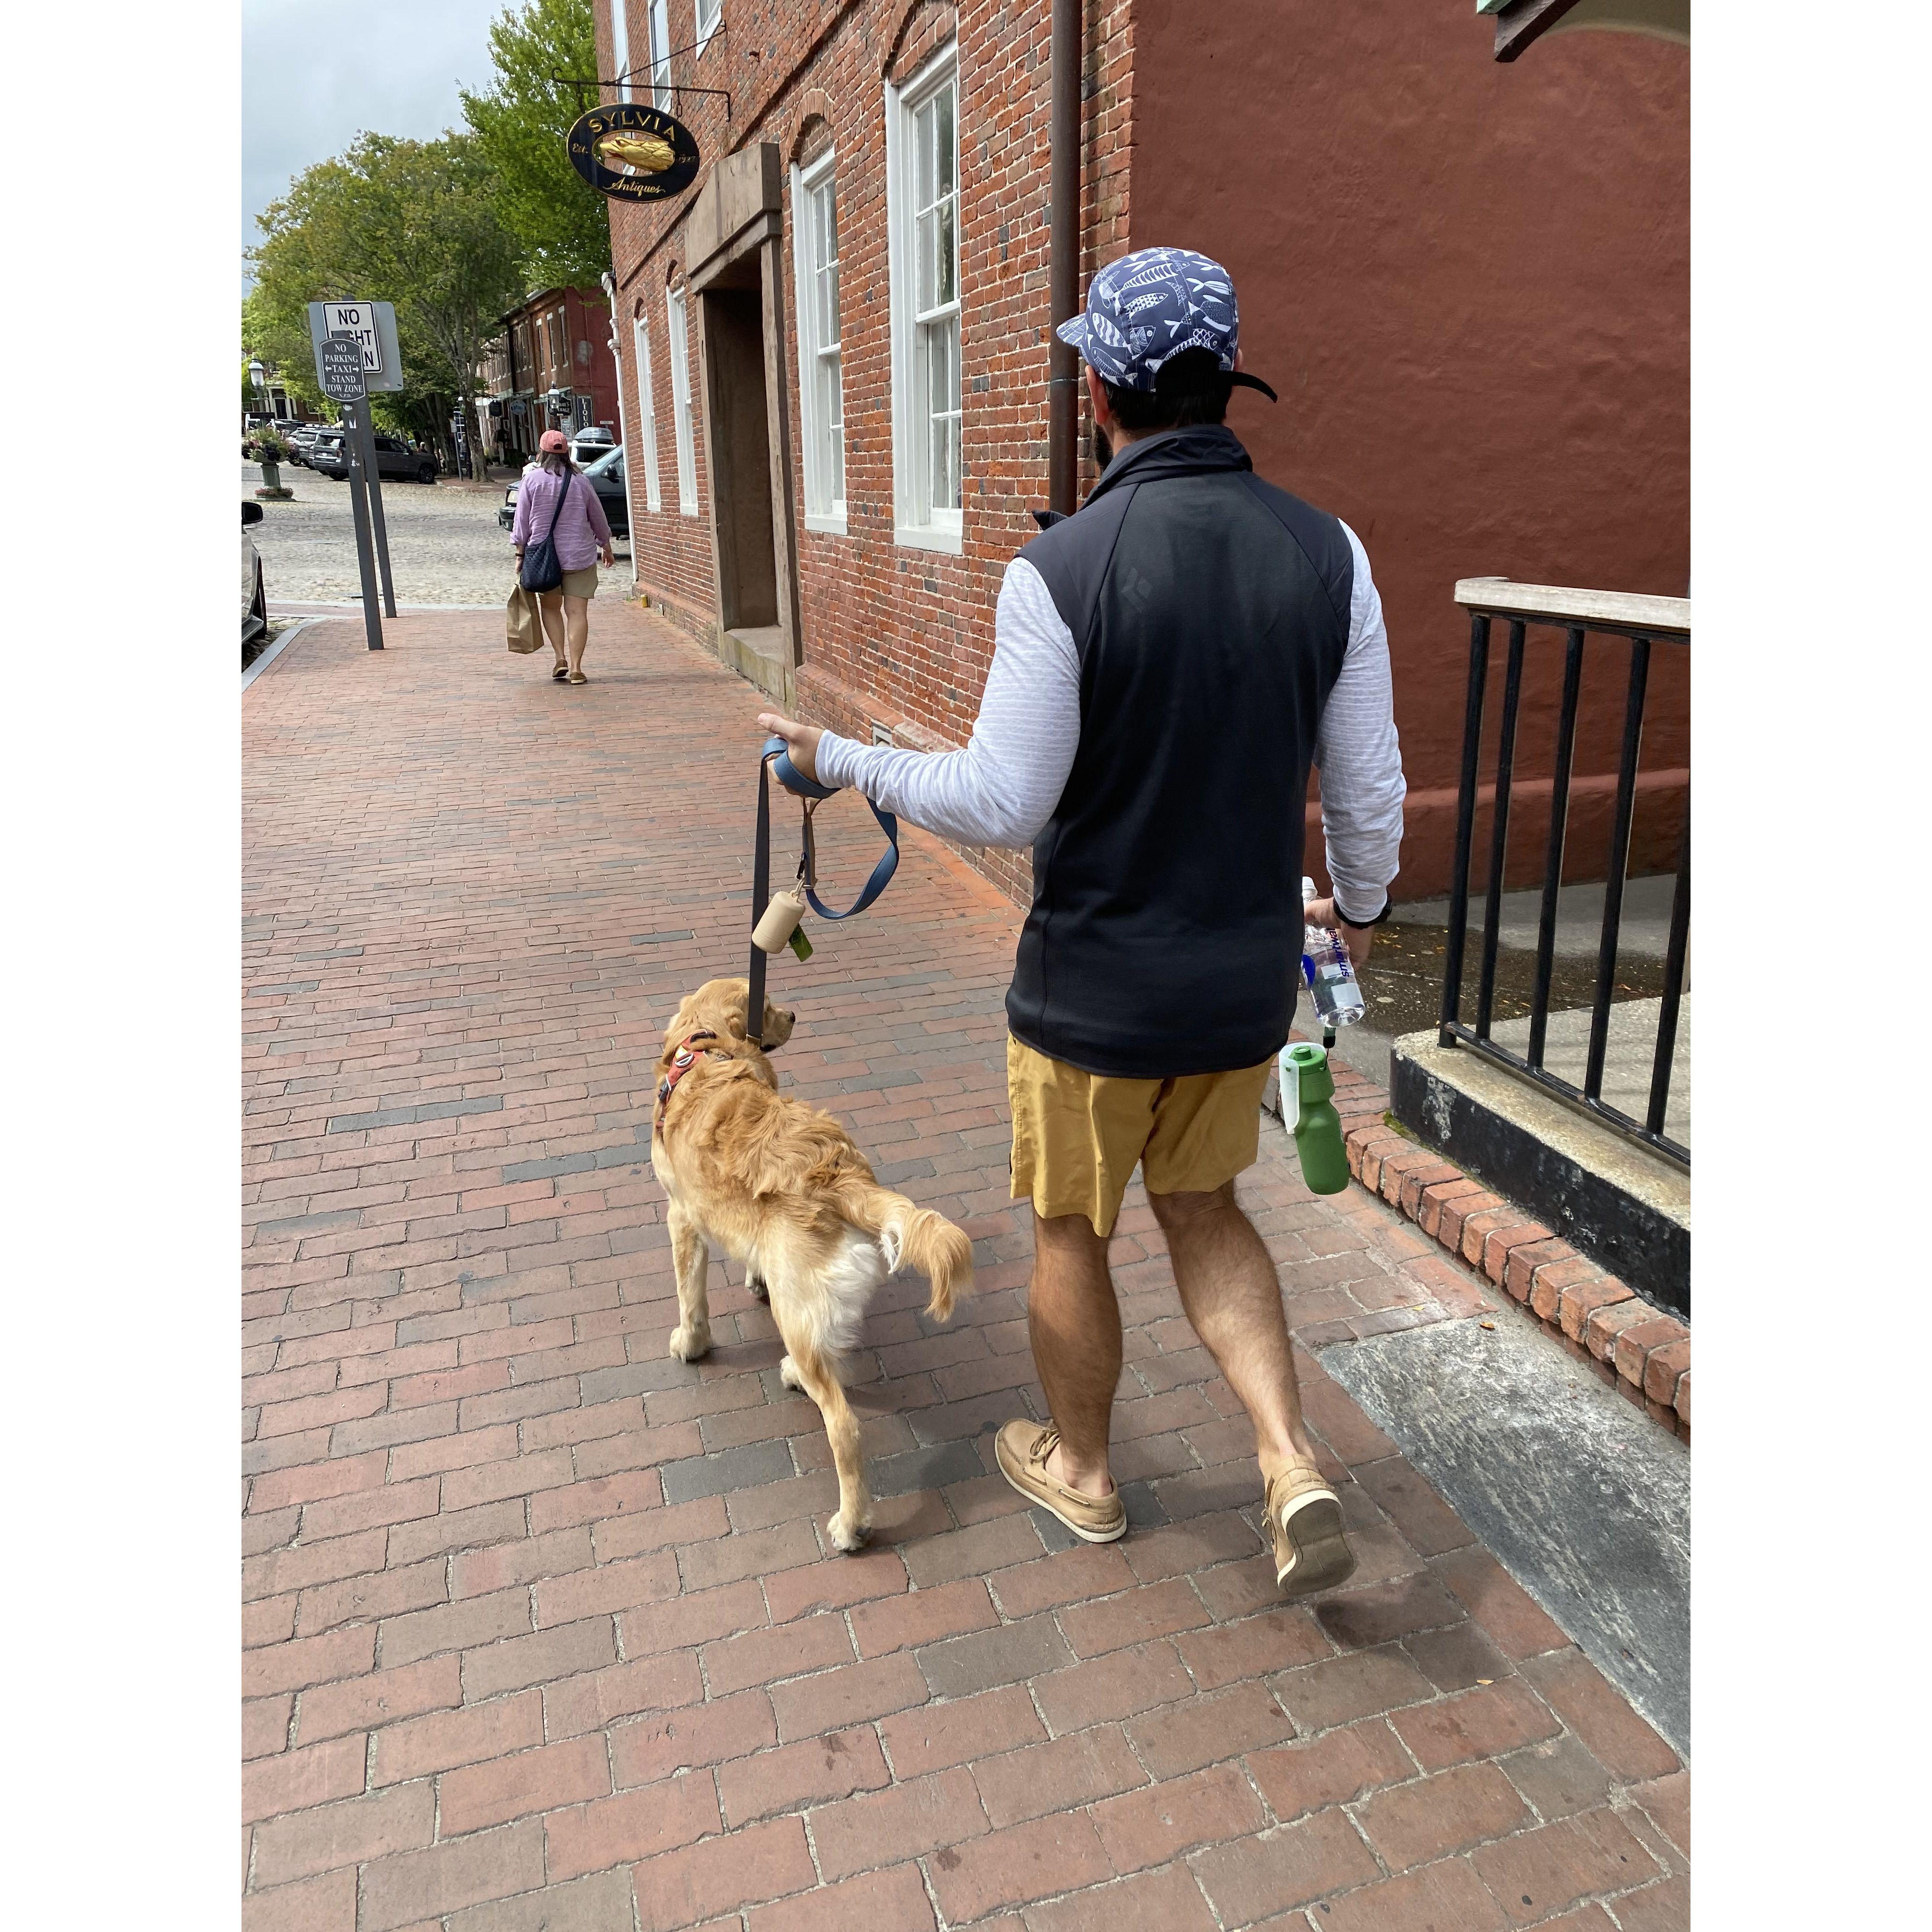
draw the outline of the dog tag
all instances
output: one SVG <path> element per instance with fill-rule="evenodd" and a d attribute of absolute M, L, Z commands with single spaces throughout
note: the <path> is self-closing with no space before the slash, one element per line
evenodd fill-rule
<path fill-rule="evenodd" d="M 804 888 L 796 886 L 773 894 L 753 932 L 753 944 L 768 953 L 774 953 L 792 938 L 807 908 Z"/>
<path fill-rule="evenodd" d="M 812 956 L 814 948 L 801 927 L 794 928 L 788 943 L 798 959 L 802 962 Z"/>

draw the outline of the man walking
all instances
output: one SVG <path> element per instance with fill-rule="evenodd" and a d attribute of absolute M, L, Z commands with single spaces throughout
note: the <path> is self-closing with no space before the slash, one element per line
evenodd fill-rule
<path fill-rule="evenodd" d="M 1007 1000 L 1013 1196 L 1033 1202 L 1036 1261 L 1029 1295 L 1030 1341 L 1052 1422 L 1010 1421 L 996 1438 L 998 1465 L 1013 1486 L 1091 1543 L 1124 1535 L 1127 1520 L 1108 1469 L 1109 1422 L 1123 1348 L 1107 1249 L 1122 1197 L 1137 1162 L 1168 1247 L 1184 1310 L 1252 1421 L 1280 1586 L 1301 1596 L 1339 1584 L 1354 1568 L 1336 1496 L 1318 1470 L 1303 1422 L 1277 1275 L 1264 1244 L 1234 1200 L 1233 1180 L 1257 1158 L 1260 1098 L 1292 1016 L 1301 939 L 1304 808 L 1310 764 L 1318 766 L 1333 898 L 1305 908 L 1308 919 L 1339 926 L 1358 964 L 1365 960 L 1396 869 L 1404 794 L 1382 613 L 1362 545 L 1342 523 L 1258 478 L 1224 416 L 1234 385 L 1272 389 L 1238 370 L 1238 306 L 1226 272 L 1198 253 L 1162 248 L 1128 254 L 1094 278 L 1085 313 L 1058 330 L 1082 352 L 1102 476 L 1082 508 L 1030 542 L 1006 569 L 997 608 L 994 656 L 969 746 L 943 757 L 864 745 L 770 715 L 799 768 L 962 843 L 1034 848 L 1034 892 Z"/>

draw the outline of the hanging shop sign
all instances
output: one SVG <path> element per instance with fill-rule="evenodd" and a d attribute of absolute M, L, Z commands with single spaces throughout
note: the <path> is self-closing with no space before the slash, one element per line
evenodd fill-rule
<path fill-rule="evenodd" d="M 649 202 L 674 196 L 688 188 L 700 165 L 700 155 L 694 138 L 683 123 L 653 107 L 635 102 L 601 106 L 582 116 L 569 130 L 566 145 L 572 164 L 584 181 L 608 196 L 635 202 Z"/>

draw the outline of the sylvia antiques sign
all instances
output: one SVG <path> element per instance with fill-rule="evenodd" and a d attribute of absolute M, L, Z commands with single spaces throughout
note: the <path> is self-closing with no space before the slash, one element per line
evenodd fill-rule
<path fill-rule="evenodd" d="M 599 107 L 584 114 L 574 124 L 566 138 L 570 161 L 584 181 L 608 197 L 647 202 L 676 195 L 689 187 L 701 160 L 694 138 L 682 122 L 653 107 L 638 103 L 622 103 Z"/>

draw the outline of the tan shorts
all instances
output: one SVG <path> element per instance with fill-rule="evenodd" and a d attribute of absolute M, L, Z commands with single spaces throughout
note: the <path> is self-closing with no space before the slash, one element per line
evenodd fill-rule
<path fill-rule="evenodd" d="M 565 571 L 557 591 L 562 595 L 587 600 L 595 597 L 598 589 L 598 572 L 596 565 L 580 569 Z"/>
<path fill-rule="evenodd" d="M 1010 1036 L 1007 1060 L 1012 1136 L 1011 1196 L 1028 1198 L 1042 1218 L 1083 1214 L 1100 1236 L 1109 1235 L 1137 1162 L 1149 1193 L 1210 1192 L 1220 1188 L 1253 1164 L 1258 1156 L 1260 1105 L 1274 1058 L 1246 1069 L 1162 1080 L 1096 1076 L 1043 1055 Z"/>

